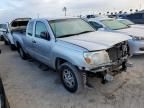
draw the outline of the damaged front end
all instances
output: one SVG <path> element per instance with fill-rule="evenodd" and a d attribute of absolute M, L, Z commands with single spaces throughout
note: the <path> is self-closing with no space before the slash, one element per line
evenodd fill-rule
<path fill-rule="evenodd" d="M 117 69 L 121 68 L 120 70 L 126 71 L 127 67 L 126 65 L 129 57 L 130 53 L 128 45 L 128 42 L 126 41 L 123 42 L 119 43 L 110 48 L 105 51 L 97 51 L 101 53 L 99 53 L 89 54 L 91 56 L 86 56 L 85 59 L 87 63 L 87 65 L 88 63 L 90 67 L 91 65 L 90 69 L 91 68 L 90 70 L 86 70 L 94 73 L 105 71 L 110 71 L 119 70 Z"/>
<path fill-rule="evenodd" d="M 122 72 L 127 70 L 127 64 L 130 53 L 129 52 L 128 42 L 126 41 L 123 42 L 119 43 L 108 49 L 106 51 L 109 57 L 110 61 L 111 62 L 103 64 L 91 69 L 86 71 L 86 73 L 88 73 L 101 74 L 103 79 L 103 82 L 110 81 L 114 78 L 112 77 Z"/>

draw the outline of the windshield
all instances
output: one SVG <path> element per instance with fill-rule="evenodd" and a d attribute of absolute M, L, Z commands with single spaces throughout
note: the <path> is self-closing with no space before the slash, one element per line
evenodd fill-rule
<path fill-rule="evenodd" d="M 134 25 L 134 23 L 133 22 L 129 20 L 124 19 L 122 20 L 117 20 L 120 22 L 127 25 Z"/>
<path fill-rule="evenodd" d="M 65 19 L 55 20 L 49 21 L 49 23 L 53 31 L 55 36 L 57 37 L 55 38 L 67 37 L 80 34 L 90 32 L 94 32 L 94 29 L 86 22 L 81 19 L 77 18 L 78 19 L 74 18 L 72 19 Z"/>
<path fill-rule="evenodd" d="M 128 26 L 122 23 L 121 23 L 118 21 L 114 19 L 109 19 L 105 20 L 102 20 L 102 23 L 109 28 L 113 30 L 116 30 L 128 28 Z"/>

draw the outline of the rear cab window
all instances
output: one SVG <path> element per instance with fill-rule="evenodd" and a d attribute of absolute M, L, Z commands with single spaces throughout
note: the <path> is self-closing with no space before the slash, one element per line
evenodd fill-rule
<path fill-rule="evenodd" d="M 33 35 L 33 31 L 34 21 L 30 21 L 28 25 L 27 31 L 27 35 L 32 36 Z"/>

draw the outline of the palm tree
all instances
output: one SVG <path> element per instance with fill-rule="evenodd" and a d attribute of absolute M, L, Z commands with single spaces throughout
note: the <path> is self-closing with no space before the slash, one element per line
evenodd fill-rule
<path fill-rule="evenodd" d="M 111 16 L 112 15 L 115 13 L 111 12 Z"/>
<path fill-rule="evenodd" d="M 67 8 L 65 7 L 63 7 L 63 10 L 65 14 L 66 17 L 67 14 Z"/>
<path fill-rule="evenodd" d="M 122 11 L 119 11 L 119 14 L 122 14 Z"/>
<path fill-rule="evenodd" d="M 136 9 L 135 12 L 138 12 L 138 9 Z"/>
<path fill-rule="evenodd" d="M 133 10 L 134 9 L 130 9 L 131 14 Z"/>
<path fill-rule="evenodd" d="M 124 12 L 124 14 L 127 14 L 127 12 Z"/>
<path fill-rule="evenodd" d="M 101 13 L 98 14 L 101 15 Z"/>

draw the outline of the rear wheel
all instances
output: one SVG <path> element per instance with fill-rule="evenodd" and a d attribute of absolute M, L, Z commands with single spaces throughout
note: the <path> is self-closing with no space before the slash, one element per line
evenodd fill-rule
<path fill-rule="evenodd" d="M 27 58 L 27 56 L 22 47 L 20 46 L 18 49 L 19 54 L 22 59 L 26 60 Z"/>
<path fill-rule="evenodd" d="M 3 41 L 4 40 L 3 36 L 0 36 L 0 41 Z"/>
<path fill-rule="evenodd" d="M 4 44 L 7 45 L 8 45 L 8 43 L 4 38 Z"/>
<path fill-rule="evenodd" d="M 11 44 L 10 43 L 10 47 L 12 51 L 16 50 L 16 49 L 15 45 Z"/>
<path fill-rule="evenodd" d="M 69 92 L 74 93 L 79 93 L 83 90 L 84 86 L 82 75 L 82 74 L 76 67 L 71 64 L 66 62 L 67 63 L 62 64 L 59 69 L 59 70 L 61 74 L 61 79 L 64 86 Z"/>

